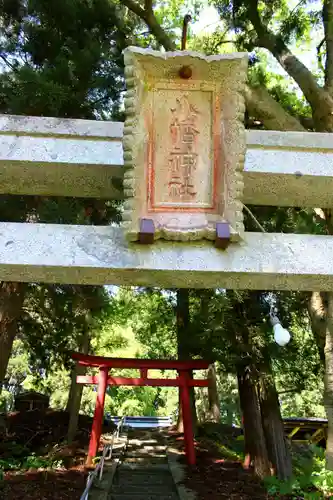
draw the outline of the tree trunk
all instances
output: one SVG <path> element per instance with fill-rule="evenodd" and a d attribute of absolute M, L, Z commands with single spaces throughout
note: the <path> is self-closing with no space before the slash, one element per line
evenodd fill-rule
<path fill-rule="evenodd" d="M 260 409 L 257 392 L 255 384 L 251 379 L 251 372 L 245 367 L 238 367 L 237 373 L 241 408 L 243 416 L 243 422 L 245 442 L 245 452 L 249 458 L 249 462 L 253 463 L 255 474 L 261 479 L 270 475 L 270 466 L 267 451 L 265 438 L 262 423 Z"/>
<path fill-rule="evenodd" d="M 219 423 L 221 419 L 220 406 L 219 396 L 218 393 L 216 375 L 216 371 L 215 364 L 211 364 L 208 369 L 207 377 L 209 381 L 208 391 L 209 413 L 209 418 L 212 422 Z"/>
<path fill-rule="evenodd" d="M 307 305 L 308 312 L 310 319 L 311 325 L 311 329 L 315 339 L 320 357 L 324 365 L 325 363 L 325 354 L 326 328 L 326 310 L 323 299 L 323 295 L 319 292 L 312 292 L 309 298 Z"/>
<path fill-rule="evenodd" d="M 246 108 L 250 116 L 256 117 L 261 119 L 266 129 L 273 130 L 277 130 L 306 131 L 298 119 L 291 115 L 282 107 L 280 103 L 275 100 L 268 91 L 266 87 L 251 86 L 247 85 L 245 89 Z"/>
<path fill-rule="evenodd" d="M 189 289 L 177 289 L 177 307 L 176 311 L 177 327 L 177 343 L 178 359 L 183 360 L 187 360 L 191 358 L 190 345 L 190 341 L 191 337 L 190 332 L 190 323 L 189 300 Z M 191 388 L 190 393 L 192 412 L 193 429 L 195 434 L 197 426 L 197 418 L 195 402 L 195 395 L 194 388 Z M 179 395 L 179 409 L 178 414 L 177 429 L 179 432 L 183 432 L 183 427 L 180 394 Z"/>
<path fill-rule="evenodd" d="M 22 283 L 8 282 L 1 282 L 0 289 L 0 392 L 5 378 L 8 364 L 12 349 L 13 344 L 17 331 L 17 322 L 22 313 L 22 308 L 25 296 L 26 284 Z"/>
<path fill-rule="evenodd" d="M 321 357 L 324 361 L 325 365 L 324 386 L 324 402 L 328 423 L 326 449 L 326 468 L 333 471 L 333 292 L 321 293 L 313 292 L 310 300 L 308 304 L 308 309 L 313 333 L 316 340 Z M 333 235 L 333 213 L 332 209 L 323 209 L 324 218 L 326 223 L 326 229 L 328 234 Z"/>
<path fill-rule="evenodd" d="M 325 346 L 324 350 L 325 354 L 325 366 L 324 389 L 324 400 L 328 423 L 326 449 L 326 465 L 329 470 L 333 470 L 333 293 L 331 292 L 327 294 L 327 302 L 326 331 Z"/>
<path fill-rule="evenodd" d="M 283 421 L 282 421 L 278 396 L 273 376 L 271 372 L 260 373 L 260 388 L 259 395 L 263 427 L 265 435 L 268 454 L 270 460 L 275 470 L 275 473 L 280 480 L 286 480 L 290 478 L 292 474 L 292 467 L 291 456 L 287 441 L 285 437 Z"/>
<path fill-rule="evenodd" d="M 68 443 L 70 444 L 74 441 L 78 426 L 79 413 L 80 409 L 83 391 L 83 384 L 77 384 L 76 379 L 78 375 L 86 375 L 86 367 L 80 366 L 77 362 L 72 370 L 71 379 L 71 385 L 66 409 L 69 411 L 68 438 Z M 90 335 L 89 322 L 83 333 L 81 344 L 79 351 L 85 354 L 89 354 L 90 340 Z"/>

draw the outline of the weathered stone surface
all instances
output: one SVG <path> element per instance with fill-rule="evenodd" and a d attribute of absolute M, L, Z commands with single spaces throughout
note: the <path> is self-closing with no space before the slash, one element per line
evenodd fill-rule
<path fill-rule="evenodd" d="M 197 496 L 195 492 L 190 490 L 184 486 L 184 480 L 186 476 L 186 465 L 180 462 L 180 458 L 182 455 L 178 452 L 180 451 L 169 446 L 167 449 L 167 455 L 169 467 L 171 473 L 178 492 L 179 500 L 196 500 Z"/>
<path fill-rule="evenodd" d="M 278 206 L 319 207 L 331 207 L 333 202 L 332 190 L 333 186 L 333 134 L 317 133 L 262 131 L 247 131 L 247 148 L 245 170 L 244 202 L 250 204 Z"/>
<path fill-rule="evenodd" d="M 129 434 L 129 441 L 127 450 L 123 462 L 118 469 L 109 499 L 119 500 L 122 499 L 130 500 L 134 499 L 141 500 L 153 500 L 157 499 L 166 500 L 179 500 L 173 480 L 172 476 L 169 469 L 166 454 L 166 446 L 164 436 L 157 430 L 153 431 L 147 430 L 135 431 L 132 430 Z M 156 464 L 156 456 L 160 457 Z M 143 460 L 139 457 L 144 457 Z"/>
<path fill-rule="evenodd" d="M 246 145 L 243 121 L 245 109 L 243 93 L 247 74 L 247 55 L 241 53 L 205 57 L 201 54 L 183 51 L 163 53 L 159 51 L 129 47 L 124 52 L 127 93 L 125 101 L 126 119 L 124 129 L 124 142 L 125 182 L 127 199 L 124 215 L 125 227 L 130 241 L 137 241 L 139 237 L 139 220 L 144 219 L 153 219 L 155 226 L 154 240 L 161 238 L 176 241 L 215 239 L 217 222 L 227 221 L 231 228 L 231 239 L 235 241 L 240 239 L 244 230 L 242 208 L 243 180 L 242 176 Z M 180 77 L 180 70 L 185 67 L 191 68 L 191 77 L 187 79 Z"/>
<path fill-rule="evenodd" d="M 101 121 L 79 120 L 0 115 L 0 192 L 7 194 L 28 194 L 54 196 L 79 196 L 83 197 L 122 198 L 122 186 L 118 176 L 122 174 L 122 139 L 123 124 Z"/>
<path fill-rule="evenodd" d="M 39 282 L 79 284 L 117 284 L 151 286 L 160 286 L 164 288 L 182 287 L 248 289 L 333 290 L 333 237 L 325 236 L 290 234 L 245 233 L 243 243 L 232 244 L 223 253 L 208 242 L 181 243 L 160 241 L 153 245 L 128 244 L 121 229 L 117 227 L 81 226 L 68 226 L 40 224 L 26 224 L 0 223 L 0 280 L 8 281 Z"/>
<path fill-rule="evenodd" d="M 0 194 L 20 194 L 66 196 L 81 196 L 112 199 L 123 198 L 122 181 L 124 172 L 122 142 L 123 124 L 110 122 L 2 115 L 0 115 Z M 333 144 L 332 134 L 292 132 L 256 131 L 246 131 L 247 152 L 245 160 L 243 201 L 247 204 L 282 206 L 332 207 L 333 179 Z M 131 183 L 124 180 L 124 191 L 127 197 L 132 193 Z"/>
<path fill-rule="evenodd" d="M 19 115 L 0 115 L 0 135 L 10 134 L 25 135 L 41 137 L 56 136 L 87 138 L 122 139 L 123 133 L 123 124 L 119 122 L 101 121 L 97 121 L 81 119 L 71 119 L 48 117 L 34 117 Z"/>

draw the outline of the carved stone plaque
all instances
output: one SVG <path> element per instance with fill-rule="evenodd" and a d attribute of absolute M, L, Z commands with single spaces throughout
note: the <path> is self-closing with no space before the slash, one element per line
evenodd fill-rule
<path fill-rule="evenodd" d="M 247 70 L 247 54 L 233 54 L 206 57 L 200 54 L 188 52 L 163 53 L 146 49 L 130 47 L 124 51 L 127 92 L 125 100 L 126 117 L 123 142 L 125 171 L 124 188 L 126 198 L 123 219 L 129 241 L 138 241 L 141 221 L 147 219 L 154 222 L 154 239 L 182 240 L 216 239 L 216 223 L 229 222 L 231 239 L 238 240 L 243 232 L 242 196 L 243 190 L 242 174 L 246 147 L 245 132 L 243 123 L 245 107 L 243 93 Z M 182 67 L 190 68 L 190 78 L 182 78 L 179 73 Z"/>

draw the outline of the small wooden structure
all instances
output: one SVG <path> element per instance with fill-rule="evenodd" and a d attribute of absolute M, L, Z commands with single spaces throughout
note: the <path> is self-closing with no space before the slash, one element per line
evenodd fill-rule
<path fill-rule="evenodd" d="M 291 417 L 283 419 L 284 426 L 287 437 L 294 442 L 302 444 L 313 444 L 326 447 L 327 429 L 328 423 L 327 419 L 319 418 L 305 418 Z"/>
<path fill-rule="evenodd" d="M 88 384 L 97 384 L 98 386 L 95 410 L 87 460 L 87 465 L 90 465 L 98 450 L 101 435 L 104 410 L 105 396 L 108 385 L 119 386 L 157 386 L 179 387 L 180 391 L 181 402 L 184 430 L 184 436 L 186 457 L 189 465 L 194 465 L 196 460 L 195 453 L 190 395 L 190 387 L 208 387 L 209 383 L 208 379 L 193 379 L 192 370 L 206 370 L 209 366 L 210 362 L 202 360 L 192 360 L 184 361 L 176 360 L 116 358 L 110 358 L 98 356 L 85 355 L 80 353 L 73 353 L 72 357 L 80 366 L 95 367 L 99 367 L 99 375 L 95 376 L 77 376 L 77 383 Z M 153 369 L 162 370 L 176 370 L 178 373 L 178 377 L 174 379 L 148 378 L 148 371 Z M 134 378 L 110 376 L 109 371 L 114 368 L 125 369 L 136 369 L 140 370 L 140 377 Z"/>
<path fill-rule="evenodd" d="M 47 409 L 49 406 L 49 402 L 50 398 L 47 395 L 33 391 L 26 391 L 15 396 L 14 407 L 16 411 L 27 411 L 36 409 L 43 410 Z"/>

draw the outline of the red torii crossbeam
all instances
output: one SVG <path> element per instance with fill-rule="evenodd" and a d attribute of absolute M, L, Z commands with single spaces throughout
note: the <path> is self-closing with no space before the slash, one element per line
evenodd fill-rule
<path fill-rule="evenodd" d="M 195 452 L 190 396 L 190 387 L 208 387 L 209 383 L 208 379 L 193 379 L 192 372 L 195 370 L 203 370 L 208 368 L 210 362 L 202 360 L 188 360 L 184 361 L 176 360 L 167 360 L 128 358 L 114 358 L 86 355 L 79 353 L 72 353 L 72 359 L 82 366 L 93 367 L 99 367 L 99 375 L 95 376 L 77 376 L 77 383 L 86 384 L 94 384 L 98 385 L 97 395 L 91 435 L 87 460 L 87 464 L 91 466 L 93 459 L 97 453 L 100 441 L 104 411 L 105 396 L 108 385 L 119 386 L 158 386 L 179 387 L 183 418 L 185 450 L 187 459 L 189 465 L 194 465 L 196 461 Z M 178 373 L 178 377 L 174 379 L 148 378 L 148 369 L 166 370 L 176 370 Z M 109 376 L 109 371 L 114 368 L 124 369 L 127 368 L 140 370 L 140 377 L 136 378 L 121 377 Z"/>

